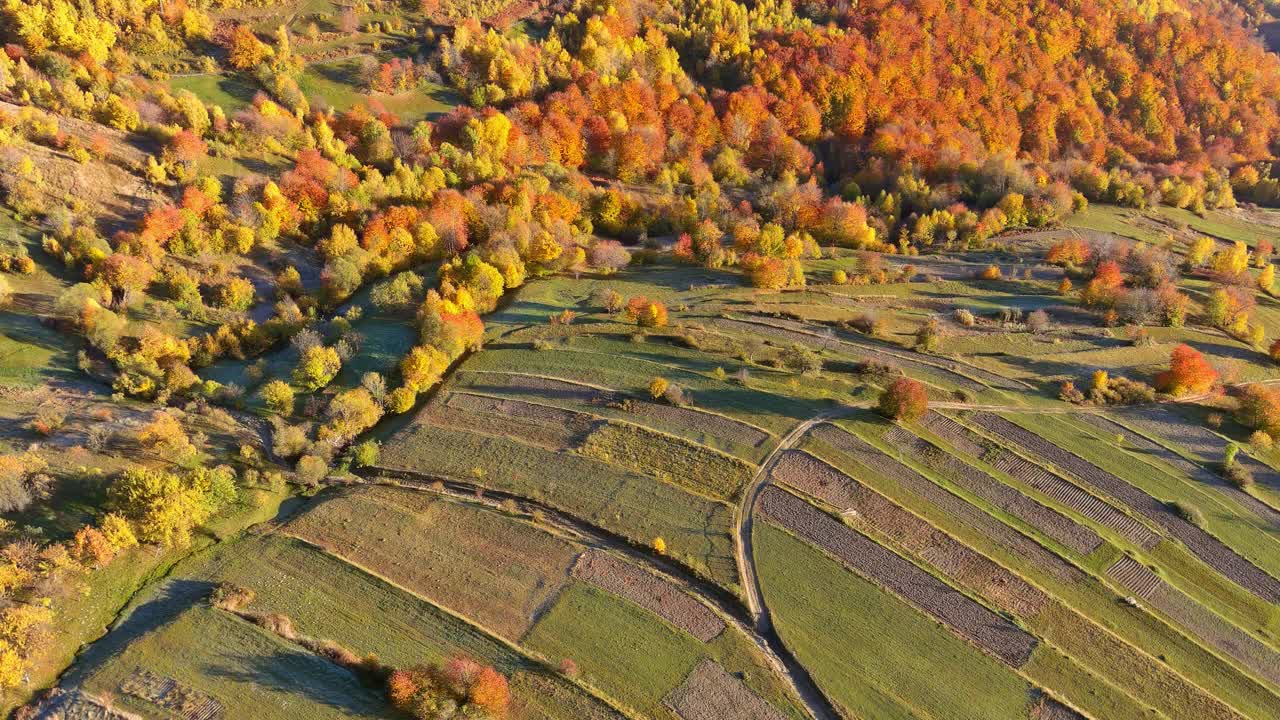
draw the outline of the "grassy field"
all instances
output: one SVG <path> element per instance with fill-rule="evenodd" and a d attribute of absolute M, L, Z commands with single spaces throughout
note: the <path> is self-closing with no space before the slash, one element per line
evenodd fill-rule
<path fill-rule="evenodd" d="M 793 719 L 801 715 L 786 698 L 777 679 L 740 633 L 733 626 L 705 645 L 641 607 L 589 585 L 573 582 L 564 589 L 557 601 L 526 636 L 524 644 L 554 660 L 567 657 L 577 661 L 584 680 L 646 717 L 678 719 L 661 701 L 666 694 L 681 684 L 685 676 L 704 657 L 712 657 L 731 673 L 739 673 L 748 685 Z"/>
<path fill-rule="evenodd" d="M 174 77 L 168 82 L 173 91 L 184 90 L 189 91 L 206 104 L 221 106 L 226 113 L 230 114 L 251 104 L 256 94 L 262 90 L 248 80 L 236 76 L 216 74 L 194 74 Z"/>

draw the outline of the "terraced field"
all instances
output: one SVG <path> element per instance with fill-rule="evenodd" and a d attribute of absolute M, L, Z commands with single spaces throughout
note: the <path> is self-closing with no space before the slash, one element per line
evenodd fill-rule
<path fill-rule="evenodd" d="M 248 706 L 279 708 L 282 717 L 384 717 L 385 699 L 352 676 L 329 680 L 334 667 L 249 617 L 286 617 L 297 636 L 326 639 L 397 665 L 474 657 L 508 676 L 516 718 L 849 718 L 1207 719 L 1280 718 L 1280 570 L 1270 451 L 1247 445 L 1239 455 L 1258 483 L 1244 489 L 1227 482 L 1218 463 L 1236 431 L 1197 424 L 1197 407 L 1169 402 L 1123 408 L 1075 407 L 1042 395 L 1029 374 L 1001 374 L 993 367 L 1039 361 L 1015 348 L 1000 359 L 918 353 L 896 332 L 865 336 L 846 324 L 846 305 L 823 293 L 750 294 L 710 282 L 709 271 L 663 266 L 596 278 L 534 280 L 487 320 L 485 348 L 469 354 L 409 414 L 379 425 L 380 456 L 265 527 L 182 564 L 84 657 L 60 702 L 93 704 L 109 692 L 128 710 L 152 716 L 179 699 L 229 713 Z M 606 287 L 665 299 L 671 321 L 642 333 L 591 299 Z M 901 375 L 924 381 L 932 408 L 917 420 L 890 422 L 875 411 L 876 396 Z M 186 673 L 164 659 L 210 632 L 231 640 L 206 662 L 214 674 Z M 254 590 L 243 615 L 200 600 L 219 582 Z M 373 314 L 365 326 L 395 336 L 395 316 Z M 818 359 L 818 370 L 787 366 L 800 347 Z M 300 687 L 317 684 L 287 708 L 280 687 Z M 366 366 L 345 371 L 338 383 L 355 387 Z M 567 310 L 578 314 L 568 326 L 545 322 Z M 679 392 L 650 392 L 655 377 Z"/>

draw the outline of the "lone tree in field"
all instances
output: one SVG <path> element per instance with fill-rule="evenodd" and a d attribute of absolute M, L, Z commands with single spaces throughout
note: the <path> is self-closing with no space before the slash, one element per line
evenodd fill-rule
<path fill-rule="evenodd" d="M 884 416 L 894 420 L 911 421 L 918 419 L 928 411 L 928 400 L 926 391 L 922 383 L 905 377 L 899 377 L 880 396 L 878 404 L 878 411 Z"/>
<path fill-rule="evenodd" d="M 1202 393 L 1208 391 L 1218 379 L 1218 373 L 1198 351 L 1186 344 L 1181 344 L 1171 352 L 1170 370 L 1157 374 L 1155 381 L 1156 388 L 1161 391 L 1176 396 Z"/>

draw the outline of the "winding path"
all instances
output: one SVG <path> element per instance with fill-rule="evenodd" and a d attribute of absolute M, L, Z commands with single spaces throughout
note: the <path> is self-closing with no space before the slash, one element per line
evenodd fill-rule
<path fill-rule="evenodd" d="M 855 407 L 847 406 L 811 418 L 799 424 L 783 437 L 761 464 L 748 486 L 743 489 L 741 501 L 735 509 L 735 555 L 740 579 L 756 634 L 767 640 L 782 663 L 796 690 L 812 717 L 818 720 L 836 720 L 840 717 L 829 700 L 812 680 L 807 670 L 791 655 L 774 628 L 755 570 L 752 542 L 753 509 L 761 490 L 768 484 L 771 472 L 781 454 L 795 446 L 812 427 L 827 420 L 849 413 Z"/>

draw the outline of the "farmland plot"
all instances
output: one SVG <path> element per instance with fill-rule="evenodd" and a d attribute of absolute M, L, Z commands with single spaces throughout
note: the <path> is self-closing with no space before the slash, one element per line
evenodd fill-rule
<path fill-rule="evenodd" d="M 1029 686 L 1007 666 L 965 641 L 895 595 L 845 568 L 841 563 L 770 522 L 759 521 L 754 526 L 757 565 L 766 600 L 783 641 L 812 674 L 823 691 L 852 717 L 905 720 L 923 716 L 956 720 L 984 720 L 1026 717 Z"/>
<path fill-rule="evenodd" d="M 848 528 L 802 500 L 776 488 L 767 488 L 758 501 L 761 512 L 768 518 L 839 559 L 853 570 L 891 591 L 940 621 L 984 650 L 1015 669 L 1028 662 L 1037 642 L 1034 637 L 881 546 Z"/>
<path fill-rule="evenodd" d="M 721 720 L 728 717 L 737 720 L 783 720 L 784 716 L 757 695 L 742 681 L 730 675 L 711 660 L 703 660 L 686 678 L 683 684 L 667 696 L 666 703 L 684 720 Z"/>
<path fill-rule="evenodd" d="M 573 582 L 566 586 L 557 600 L 523 640 L 522 644 L 552 659 L 569 658 L 576 660 L 583 678 L 622 705 L 647 718 L 678 720 L 664 699 L 684 683 L 686 678 L 699 664 L 710 659 L 727 671 L 743 677 L 751 690 L 784 716 L 799 719 L 800 713 L 781 682 L 751 642 L 735 627 L 727 627 L 722 633 L 705 643 L 640 605 L 585 583 Z"/>
<path fill-rule="evenodd" d="M 1269 602 L 1280 602 L 1280 582 L 1243 558 L 1216 538 L 1175 514 L 1168 506 L 1140 489 L 1084 459 L 1063 449 L 1021 426 L 992 413 L 981 412 L 973 415 L 972 420 L 976 425 L 1033 455 L 1046 460 L 1126 504 L 1131 508 L 1159 525 L 1183 542 L 1194 553 L 1225 576 Z"/>
<path fill-rule="evenodd" d="M 1101 540 L 1094 532 L 993 478 L 980 470 L 957 459 L 926 440 L 897 425 L 884 435 L 884 439 L 932 470 L 955 482 L 965 489 L 1082 555 L 1088 555 L 1101 544 Z"/>
<path fill-rule="evenodd" d="M 383 447 L 381 466 L 423 474 L 469 479 L 483 486 L 533 498 L 641 544 L 649 544 L 654 537 L 663 537 L 671 554 L 702 575 L 730 589 L 738 582 L 729 533 L 732 512 L 727 505 L 580 455 L 555 452 L 509 439 L 416 423 L 394 435 Z"/>
<path fill-rule="evenodd" d="M 725 622 L 711 610 L 670 582 L 648 571 L 598 550 L 588 550 L 579 556 L 572 569 L 573 577 L 631 601 L 657 614 L 672 625 L 683 630 L 703 642 L 708 642 L 725 630 Z"/>
<path fill-rule="evenodd" d="M 1207 644 L 1235 660 L 1259 676 L 1280 688 L 1280 653 L 1231 624 L 1165 582 L 1155 574 L 1126 555 L 1116 562 L 1108 571 L 1109 576 L 1173 620 L 1189 630 Z"/>
<path fill-rule="evenodd" d="M 508 519 L 490 511 L 435 498 L 425 493 L 393 487 L 361 487 L 338 492 L 289 523 L 285 530 L 363 568 L 367 568 L 512 640 L 526 632 L 537 610 L 550 600 L 565 580 L 576 551 L 570 544 L 520 521 Z"/>
<path fill-rule="evenodd" d="M 1023 482 L 1084 516 L 1114 531 L 1144 548 L 1152 547 L 1161 539 L 1158 535 L 1142 524 L 1089 492 L 1014 453 L 989 443 L 984 437 L 946 416 L 932 411 L 921 421 L 924 427 L 962 452 L 984 461 L 1013 478 Z"/>
<path fill-rule="evenodd" d="M 1053 599 L 1015 574 L 933 527 L 894 503 L 828 466 L 825 474 L 837 473 L 841 479 L 842 495 L 848 499 L 846 516 L 858 526 L 872 529 L 962 586 L 1021 619 L 1036 631 L 1044 628 L 1043 615 L 1052 607 L 1064 634 L 1085 635 L 1097 632 L 1083 616 L 1070 612 L 1064 613 Z M 1037 680 L 1044 673 L 1046 686 L 1083 704 L 1092 696 L 1099 696 L 1098 677 L 1067 660 L 1048 673 L 1036 662 L 1026 673 Z M 1118 662 L 1094 670 L 1107 672 L 1125 687 L 1126 681 L 1141 682 L 1148 673 L 1145 664 L 1134 668 Z M 786 474 L 790 478 L 803 468 L 809 472 L 822 462 L 811 458 L 804 466 L 793 466 Z M 1119 708 L 1133 705 L 1120 698 L 1111 698 L 1109 706 L 1113 715 L 1120 715 Z"/>
<path fill-rule="evenodd" d="M 1036 542 L 907 466 L 895 460 L 860 438 L 831 424 L 821 424 L 810 433 L 814 439 L 845 455 L 862 467 L 889 479 L 911 492 L 955 516 L 1043 570 L 1066 582 L 1073 582 L 1080 578 L 1080 572 Z"/>

